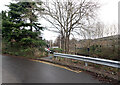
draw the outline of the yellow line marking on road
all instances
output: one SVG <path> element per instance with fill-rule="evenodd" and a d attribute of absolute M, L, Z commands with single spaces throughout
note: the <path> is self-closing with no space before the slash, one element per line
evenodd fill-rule
<path fill-rule="evenodd" d="M 54 66 L 61 68 L 63 68 L 70 71 L 77 73 L 79 73 L 83 71 L 79 71 L 73 70 L 69 68 L 64 66 L 58 65 L 51 63 L 43 61 L 37 60 L 30 60 L 33 61 L 38 62 L 51 65 Z"/>

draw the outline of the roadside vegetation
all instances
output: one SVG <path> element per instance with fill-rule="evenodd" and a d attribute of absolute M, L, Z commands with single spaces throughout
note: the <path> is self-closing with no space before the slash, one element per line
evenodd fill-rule
<path fill-rule="evenodd" d="M 54 52 L 57 52 L 62 53 L 63 51 L 63 49 L 59 48 L 51 48 L 50 50 Z"/>
<path fill-rule="evenodd" d="M 40 7 L 42 3 L 43 2 L 18 2 L 16 3 L 10 3 L 10 5 L 8 5 L 9 10 L 7 11 L 2 11 L 2 50 L 3 54 L 7 54 L 19 56 L 31 57 L 31 58 L 35 56 L 37 57 L 46 56 L 47 54 L 44 50 L 44 46 L 46 46 L 46 45 L 45 41 L 41 39 L 40 34 L 41 36 L 41 31 L 44 30 L 44 29 L 38 21 L 38 17 L 35 13 L 39 11 L 44 11 L 44 9 Z"/>
<path fill-rule="evenodd" d="M 119 52 L 118 47 L 112 48 L 114 47 L 104 47 L 103 45 L 103 47 L 100 45 L 92 45 L 91 47 L 90 45 L 89 51 L 87 47 L 86 47 L 79 49 L 78 47 L 77 52 L 77 54 L 80 55 L 84 55 L 88 56 L 101 58 L 106 59 L 115 60 L 120 61 L 119 57 L 119 53 L 117 52 Z"/>

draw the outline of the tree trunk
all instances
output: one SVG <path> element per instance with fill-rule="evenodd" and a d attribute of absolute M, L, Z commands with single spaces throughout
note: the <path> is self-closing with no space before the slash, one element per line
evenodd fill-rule
<path fill-rule="evenodd" d="M 64 51 L 65 51 L 64 46 L 65 48 L 64 36 L 62 36 L 61 39 L 61 47 L 63 50 Z"/>
<path fill-rule="evenodd" d="M 30 19 L 30 23 L 31 25 L 33 21 Z M 32 31 L 32 26 L 30 26 L 30 31 Z"/>
<path fill-rule="evenodd" d="M 66 43 L 67 50 L 66 48 L 68 54 L 69 52 L 69 34 L 67 37 L 67 45 Z"/>
<path fill-rule="evenodd" d="M 69 53 L 69 36 L 70 35 L 66 34 L 65 41 L 65 53 Z"/>

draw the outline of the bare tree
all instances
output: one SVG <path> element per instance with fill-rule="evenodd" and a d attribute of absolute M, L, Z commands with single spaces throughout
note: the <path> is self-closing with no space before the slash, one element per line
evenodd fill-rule
<path fill-rule="evenodd" d="M 95 25 L 95 30 L 93 34 L 93 37 L 96 38 L 102 38 L 104 34 L 104 31 L 105 27 L 104 23 L 100 22 L 97 22 Z"/>
<path fill-rule="evenodd" d="M 94 19 L 96 15 L 96 11 L 99 7 L 99 4 L 96 2 L 94 2 L 90 0 L 64 0 L 66 1 L 62 0 L 55 0 L 57 1 L 52 1 L 52 2 L 46 5 L 47 4 L 44 4 L 45 12 L 44 10 L 44 15 L 42 17 L 51 23 L 55 28 L 56 29 L 49 29 L 52 31 L 57 32 L 61 34 L 61 39 L 62 47 L 65 51 L 67 54 L 69 51 L 69 44 L 70 36 L 73 35 L 74 35 L 74 33 L 80 34 L 83 33 L 83 35 L 85 31 L 87 32 L 89 31 L 88 28 L 93 28 L 90 26 L 91 22 L 90 21 Z"/>
<path fill-rule="evenodd" d="M 60 49 L 61 47 L 61 39 L 60 34 L 56 39 L 54 43 L 55 46 L 59 46 Z"/>

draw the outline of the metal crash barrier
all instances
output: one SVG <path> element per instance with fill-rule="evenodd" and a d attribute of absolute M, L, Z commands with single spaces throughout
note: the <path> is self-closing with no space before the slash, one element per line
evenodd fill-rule
<path fill-rule="evenodd" d="M 94 64 L 99 64 L 109 66 L 117 68 L 120 68 L 120 62 L 119 61 L 115 61 L 111 60 L 98 58 L 88 57 L 76 55 L 67 54 L 59 53 L 54 53 L 54 56 L 57 57 L 69 58 L 72 59 L 84 61 L 86 62 L 85 64 L 87 67 L 87 62 L 96 63 Z"/>

